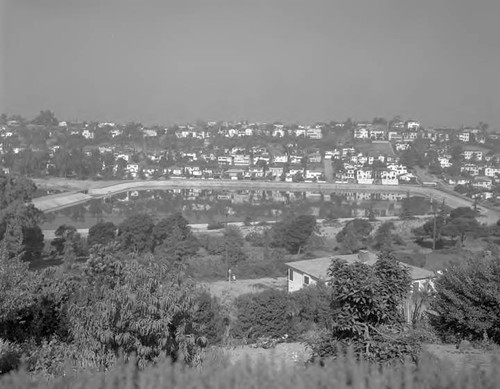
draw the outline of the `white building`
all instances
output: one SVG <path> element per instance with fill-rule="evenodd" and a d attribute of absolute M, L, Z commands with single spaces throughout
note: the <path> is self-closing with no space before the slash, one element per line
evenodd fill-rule
<path fill-rule="evenodd" d="M 459 141 L 464 142 L 469 142 L 470 140 L 470 133 L 468 132 L 460 132 L 457 137 Z"/>
<path fill-rule="evenodd" d="M 356 179 L 359 185 L 360 184 L 373 184 L 372 171 L 371 169 L 358 169 L 356 173 Z"/>
<path fill-rule="evenodd" d="M 316 284 L 320 281 L 326 282 L 328 279 L 327 272 L 333 258 L 338 258 L 346 261 L 350 264 L 357 262 L 362 262 L 371 266 L 377 262 L 377 255 L 368 251 L 362 250 L 358 254 L 340 255 L 285 263 L 288 267 L 287 288 L 288 292 L 294 292 L 299 290 L 306 286 Z M 435 278 L 435 274 L 431 271 L 399 262 L 401 266 L 409 269 L 411 278 L 414 285 L 416 284 L 421 288 L 428 282 Z"/>
<path fill-rule="evenodd" d="M 391 170 L 383 170 L 381 173 L 381 183 L 384 185 L 399 185 L 399 182 L 398 177 L 396 172 Z"/>
<path fill-rule="evenodd" d="M 311 139 L 322 139 L 322 137 L 323 137 L 321 128 L 309 128 L 311 129 L 307 129 L 306 134 L 307 137 Z"/>
<path fill-rule="evenodd" d="M 412 120 L 410 120 L 406 122 L 406 128 L 409 129 L 419 129 L 420 127 L 420 122 Z"/>
<path fill-rule="evenodd" d="M 369 139 L 369 131 L 367 128 L 361 127 L 360 128 L 356 128 L 354 131 L 353 137 L 356 139 Z"/>
<path fill-rule="evenodd" d="M 288 161 L 288 156 L 286 155 L 274 155 L 273 158 L 273 163 L 287 163 Z"/>
<path fill-rule="evenodd" d="M 485 176 L 492 177 L 496 177 L 499 173 L 500 175 L 500 168 L 498 167 L 486 167 L 484 170 L 484 171 Z"/>

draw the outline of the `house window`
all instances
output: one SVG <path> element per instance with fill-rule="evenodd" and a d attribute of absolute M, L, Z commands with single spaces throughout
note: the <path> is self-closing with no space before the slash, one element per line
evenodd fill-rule
<path fill-rule="evenodd" d="M 289 269 L 289 280 L 292 281 L 293 281 L 293 270 L 291 269 Z"/>
<path fill-rule="evenodd" d="M 309 285 L 310 280 L 309 276 L 304 276 L 304 284 Z"/>

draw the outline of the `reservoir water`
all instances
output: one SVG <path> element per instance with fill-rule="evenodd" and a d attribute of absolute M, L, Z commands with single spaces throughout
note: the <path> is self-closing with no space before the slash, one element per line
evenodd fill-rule
<path fill-rule="evenodd" d="M 275 221 L 285 212 L 293 211 L 297 214 L 311 214 L 323 219 L 334 218 L 381 216 L 399 216 L 403 210 L 414 215 L 422 215 L 430 212 L 430 202 L 428 198 L 400 193 L 379 193 L 357 192 L 328 193 L 301 191 L 227 190 L 195 189 L 173 189 L 171 190 L 152 190 L 130 191 L 99 199 L 93 199 L 86 203 L 51 212 L 46 212 L 46 220 L 42 227 L 44 229 L 54 229 L 63 224 L 69 224 L 79 228 L 88 228 L 100 221 L 111 221 L 118 224 L 130 215 L 137 213 L 146 213 L 158 220 L 174 212 L 182 212 L 183 216 L 192 224 L 198 224 L 229 220 L 230 222 L 243 221 L 248 218 L 254 221 Z"/>

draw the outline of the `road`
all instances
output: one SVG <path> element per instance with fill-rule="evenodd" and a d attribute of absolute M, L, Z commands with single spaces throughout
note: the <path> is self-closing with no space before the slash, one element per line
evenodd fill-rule
<path fill-rule="evenodd" d="M 39 209 L 45 212 L 55 211 L 71 206 L 83 203 L 94 198 L 100 198 L 129 191 L 136 190 L 200 189 L 227 190 L 268 190 L 305 192 L 310 191 L 327 193 L 336 192 L 376 192 L 409 193 L 413 195 L 418 195 L 433 199 L 436 203 L 440 203 L 444 200 L 447 205 L 452 208 L 463 207 L 469 207 L 473 206 L 473 200 L 452 191 L 445 191 L 435 187 L 428 187 L 413 185 L 398 185 L 394 186 L 375 184 L 370 185 L 366 184 L 303 183 L 295 183 L 268 181 L 205 180 L 193 179 L 149 180 L 119 181 L 82 181 L 58 178 L 52 179 L 34 179 L 35 184 L 40 188 L 69 190 L 69 192 L 37 198 L 33 200 L 33 204 Z M 491 224 L 500 219 L 500 210 L 480 205 L 478 209 L 482 215 L 481 221 Z"/>

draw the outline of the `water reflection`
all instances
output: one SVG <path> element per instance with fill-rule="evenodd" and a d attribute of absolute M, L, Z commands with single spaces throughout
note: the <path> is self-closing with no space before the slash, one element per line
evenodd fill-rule
<path fill-rule="evenodd" d="M 319 218 L 332 218 L 378 216 L 395 216 L 400 215 L 404 206 L 414 215 L 429 213 L 430 203 L 425 197 L 409 196 L 402 193 L 377 193 L 359 192 L 325 193 L 310 191 L 305 192 L 248 190 L 226 191 L 202 189 L 174 189 L 170 190 L 155 190 L 131 191 L 100 199 L 95 199 L 81 205 L 70 207 L 48 214 L 44 229 L 54 228 L 67 222 L 81 228 L 88 227 L 102 220 L 118 223 L 134 213 L 147 213 L 158 219 L 179 210 L 192 223 L 206 223 L 223 219 L 227 213 L 233 221 L 242 221 L 249 217 L 254 221 L 274 220 L 282 214 L 290 211 L 299 214 L 312 214 Z"/>

